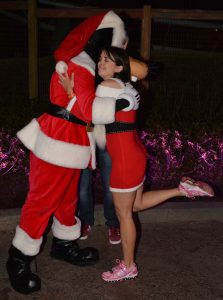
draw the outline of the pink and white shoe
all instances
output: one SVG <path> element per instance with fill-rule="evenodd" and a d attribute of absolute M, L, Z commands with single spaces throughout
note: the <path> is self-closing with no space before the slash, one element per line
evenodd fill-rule
<path fill-rule="evenodd" d="M 138 274 L 138 270 L 136 264 L 132 264 L 134 265 L 128 268 L 125 264 L 124 261 L 117 260 L 115 261 L 119 264 L 113 268 L 112 267 L 112 271 L 103 272 L 102 275 L 102 279 L 107 282 L 115 282 L 130 279 L 136 278 Z"/>
<path fill-rule="evenodd" d="M 207 196 L 212 197 L 214 196 L 214 192 L 211 186 L 208 184 L 204 182 L 200 181 L 195 181 L 195 180 L 188 177 L 183 177 L 180 182 L 178 189 L 185 194 L 185 196 L 189 198 L 193 198 L 197 196 Z"/>

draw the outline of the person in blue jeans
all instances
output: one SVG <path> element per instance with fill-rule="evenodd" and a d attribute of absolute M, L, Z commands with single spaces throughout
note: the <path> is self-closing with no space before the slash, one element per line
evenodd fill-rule
<path fill-rule="evenodd" d="M 111 193 L 109 189 L 109 182 L 111 166 L 111 160 L 109 155 L 107 151 L 97 148 L 97 152 L 99 168 L 101 177 L 103 191 L 104 201 L 104 216 L 106 221 L 105 224 L 108 228 L 109 243 L 113 244 L 119 244 L 121 241 L 120 233 L 119 222 L 116 215 Z M 83 170 L 82 171 L 79 186 L 79 199 L 78 208 L 79 206 L 78 215 L 82 222 L 82 228 L 81 235 L 80 239 L 83 240 L 87 239 L 89 234 L 91 231 L 94 224 L 94 200 L 92 188 L 92 170 L 88 168 Z"/>

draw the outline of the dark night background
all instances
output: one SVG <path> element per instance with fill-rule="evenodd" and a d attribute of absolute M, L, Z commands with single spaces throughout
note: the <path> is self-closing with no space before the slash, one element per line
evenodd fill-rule
<path fill-rule="evenodd" d="M 87 5 L 98 7 L 117 8 L 127 7 L 130 8 L 137 8 L 142 7 L 146 4 L 150 5 L 154 8 L 165 8 L 200 9 L 222 9 L 223 5 L 222 1 L 216 0 L 175 0 L 170 1 L 166 0 L 138 0 L 134 1 L 120 0 L 114 0 L 110 1 L 102 0 L 96 1 L 98 0 L 84 0 L 82 1 L 53 1 L 54 2 L 59 4 L 60 3 L 64 3 L 70 5 L 75 5 L 75 4 L 80 6 Z M 44 2 L 50 6 L 50 2 L 53 2 L 51 1 L 43 1 L 40 0 L 39 3 L 42 4 Z"/>
<path fill-rule="evenodd" d="M 142 131 L 142 139 L 148 148 L 150 169 L 147 174 L 147 184 L 156 188 L 174 185 L 183 174 L 206 180 L 214 185 L 218 195 L 223 194 L 222 180 L 223 176 L 223 79 L 222 75 L 223 65 L 223 18 L 215 21 L 203 20 L 176 20 L 166 17 L 159 20 L 153 18 L 152 25 L 150 66 L 156 66 L 151 72 L 149 78 L 150 90 L 145 92 L 141 88 L 142 100 L 141 107 L 138 114 L 140 127 Z M 39 96 L 36 101 L 30 101 L 28 81 L 29 77 L 28 68 L 28 40 L 27 11 L 0 11 L 0 133 L 0 150 L 1 200 L 0 204 L 4 207 L 18 207 L 23 203 L 27 188 L 27 179 L 23 174 L 28 172 L 28 155 L 21 145 L 15 138 L 15 133 L 25 125 L 34 117 L 39 116 L 48 107 L 49 83 L 55 64 L 52 53 L 70 30 L 79 23 L 81 19 L 63 18 L 39 18 L 38 23 L 38 58 Z M 64 1 L 38 0 L 38 7 L 83 7 L 83 9 L 104 8 L 142 8 L 146 4 L 150 4 L 152 9 L 161 8 L 215 10 L 223 10 L 223 1 L 152 1 L 104 1 L 85 0 L 81 1 Z M 141 26 L 141 20 L 124 18 L 130 37 L 129 53 L 139 57 Z"/>

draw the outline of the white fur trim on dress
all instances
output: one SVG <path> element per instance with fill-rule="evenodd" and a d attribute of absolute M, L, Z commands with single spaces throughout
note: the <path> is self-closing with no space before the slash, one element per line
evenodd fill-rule
<path fill-rule="evenodd" d="M 106 145 L 106 134 L 105 125 L 95 125 L 93 129 L 93 133 L 94 139 L 97 145 L 100 149 L 105 149 Z"/>
<path fill-rule="evenodd" d="M 79 219 L 80 218 L 75 217 L 76 221 L 76 224 L 72 226 L 67 226 L 62 224 L 58 221 L 56 217 L 53 218 L 53 223 L 51 228 L 52 230 L 53 236 L 59 239 L 68 240 L 75 240 L 79 238 L 80 236 L 81 223 Z"/>
<path fill-rule="evenodd" d="M 115 120 L 115 111 L 116 99 L 114 98 L 109 98 L 111 97 L 105 98 L 95 97 L 92 108 L 92 123 L 95 124 L 106 124 L 113 123 Z"/>
<path fill-rule="evenodd" d="M 42 241 L 42 237 L 38 239 L 34 239 L 29 236 L 23 229 L 18 226 L 16 228 L 16 233 L 11 244 L 19 250 L 25 255 L 33 256 L 38 254 L 39 252 Z"/>
<path fill-rule="evenodd" d="M 78 55 L 76 56 L 71 59 L 72 62 L 85 68 L 94 76 L 95 76 L 95 68 L 96 66 L 94 62 L 88 54 L 84 51 L 83 51 Z"/>
<path fill-rule="evenodd" d="M 86 146 L 69 143 L 53 139 L 49 137 L 41 131 L 39 124 L 35 118 L 30 123 L 17 133 L 17 136 L 25 146 L 35 154 L 39 158 L 49 163 L 60 166 L 69 168 L 82 169 L 88 168 L 87 167 L 91 157 L 91 150 L 90 146 Z"/>
<path fill-rule="evenodd" d="M 111 187 L 109 188 L 111 192 L 122 192 L 120 193 L 124 192 L 122 193 L 135 191 L 137 190 L 143 185 L 144 179 L 143 182 L 142 182 L 138 185 L 134 187 L 126 189 L 115 188 Z"/>
<path fill-rule="evenodd" d="M 108 28 L 113 28 L 112 46 L 123 48 L 125 43 L 128 39 L 125 29 L 124 23 L 118 15 L 113 11 L 109 11 L 104 17 L 101 22 L 97 29 Z"/>

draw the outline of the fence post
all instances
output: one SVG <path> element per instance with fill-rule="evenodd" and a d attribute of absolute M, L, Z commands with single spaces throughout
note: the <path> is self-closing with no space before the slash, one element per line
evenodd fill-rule
<path fill-rule="evenodd" d="M 38 48 L 37 37 L 38 33 L 37 32 L 37 4 L 36 0 L 27 0 L 28 2 L 28 43 L 29 49 L 28 53 L 29 59 L 28 57 L 29 67 L 29 98 L 30 100 L 34 100 L 38 98 L 38 57 L 37 46 Z"/>
<path fill-rule="evenodd" d="M 141 57 L 147 61 L 149 61 L 150 57 L 151 41 L 151 27 L 152 23 L 151 6 L 147 5 L 145 5 L 143 9 L 143 16 L 141 30 L 141 44 L 140 51 Z M 143 85 L 147 88 L 149 87 L 149 84 L 148 79 L 147 81 L 143 81 Z"/>

